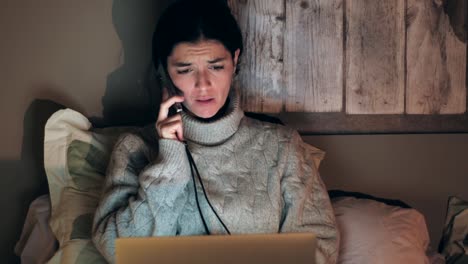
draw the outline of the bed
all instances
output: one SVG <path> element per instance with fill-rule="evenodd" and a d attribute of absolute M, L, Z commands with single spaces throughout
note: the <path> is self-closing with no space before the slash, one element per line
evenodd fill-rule
<path fill-rule="evenodd" d="M 106 167 L 113 144 L 120 134 L 138 129 L 134 127 L 115 127 L 99 129 L 93 128 L 90 121 L 83 115 L 70 109 L 58 110 L 50 117 L 45 128 L 44 161 L 50 193 L 35 200 L 31 205 L 22 235 L 17 244 L 15 251 L 21 258 L 23 263 L 106 263 L 91 242 L 91 229 L 93 213 L 99 199 L 100 188 L 105 176 Z M 445 240 L 440 249 L 445 255 L 440 254 L 433 245 L 439 242 L 430 241 L 425 215 L 403 201 L 378 197 L 363 193 L 340 190 L 329 190 L 341 236 L 339 263 L 445 263 L 445 256 L 449 257 L 447 249 L 454 240 L 449 233 L 443 235 Z M 468 210 L 468 204 L 460 199 L 453 202 L 456 206 L 447 209 L 459 214 Z M 453 220 L 447 213 L 447 226 Z M 305 137 L 307 143 L 312 139 Z"/>
<path fill-rule="evenodd" d="M 466 216 L 468 174 L 468 113 L 466 109 L 466 11 L 466 0 L 442 1 L 372 1 L 368 0 L 298 1 L 273 0 L 265 1 L 233 1 L 228 1 L 246 35 L 243 67 L 238 80 L 247 93 L 248 103 L 244 109 L 257 112 L 279 113 L 285 109 L 294 112 L 284 116 L 290 125 L 306 133 L 322 133 L 322 135 L 302 135 L 305 141 L 326 151 L 327 155 L 320 168 L 320 173 L 330 192 L 342 234 L 340 263 L 394 263 L 399 261 L 384 259 L 390 252 L 413 259 L 398 260 L 403 263 L 443 263 L 446 256 L 449 263 L 455 263 L 466 247 L 466 238 L 452 235 L 450 231 L 456 227 L 466 236 L 466 224 L 459 220 Z M 16 4 L 18 10 L 39 14 L 38 18 L 54 18 L 53 24 L 69 26 L 58 31 L 56 37 L 50 39 L 50 28 L 35 20 L 23 21 L 21 15 L 11 23 L 18 33 L 17 27 L 35 29 L 40 33 L 31 35 L 47 44 L 48 50 L 41 45 L 31 49 L 34 58 L 61 58 L 47 67 L 39 60 L 36 66 L 46 70 L 43 76 L 32 69 L 33 76 L 20 77 L 41 84 L 38 91 L 29 96 L 51 99 L 84 110 L 95 107 L 86 102 L 89 98 L 103 95 L 103 120 L 141 120 L 148 111 L 139 107 L 159 97 L 145 90 L 152 82 L 141 76 L 151 52 L 145 49 L 155 19 L 163 6 L 171 1 L 142 1 L 129 8 L 125 1 L 105 1 L 97 6 L 89 2 L 78 9 L 72 5 L 60 5 L 52 9 Z M 115 139 L 120 133 L 134 129 L 126 127 L 95 129 L 86 117 L 68 108 L 58 112 L 50 119 L 46 128 L 45 163 L 50 193 L 33 201 L 26 219 L 11 219 L 15 223 L 24 220 L 24 229 L 14 250 L 24 263 L 98 263 L 103 261 L 90 241 L 91 218 L 98 199 L 98 191 L 106 170 L 106 162 Z M 26 123 L 23 147 L 28 145 L 28 135 L 36 135 L 37 120 L 50 112 L 32 107 L 26 114 L 25 121 L 32 120 L 32 126 Z M 69 50 L 83 50 L 75 58 L 89 62 L 70 68 Z M 88 38 L 107 45 L 82 45 L 82 39 Z M 422 88 L 428 83 L 437 85 L 432 92 Z M 379 219 L 395 225 L 396 229 L 389 230 Z M 335 133 L 372 133 L 372 135 L 339 135 Z M 120 61 L 108 54 L 115 49 L 120 55 Z M 102 27 L 90 27 L 88 21 L 98 21 Z M 81 32 L 70 42 L 68 32 Z M 13 51 L 12 63 L 17 65 L 18 54 Z M 421 33 L 426 35 L 424 46 L 419 43 Z M 355 86 L 360 83 L 367 84 L 363 92 Z M 108 73 L 101 62 L 115 70 Z M 103 85 L 107 73 L 106 91 L 100 90 Z M 10 170 L 3 173 L 17 174 L 20 170 Z M 36 152 L 36 145 L 30 143 L 32 153 Z M 47 73 L 65 78 L 45 77 Z M 18 193 L 13 185 L 9 195 Z M 96 69 L 90 77 L 87 69 Z M 70 80 L 69 72 L 78 72 Z M 417 103 L 418 98 L 424 99 L 424 104 Z M 80 78 L 91 82 L 75 82 Z M 19 162 L 18 167 L 31 165 Z M 374 133 L 404 133 L 396 135 Z M 120 115 L 123 110 L 132 114 Z M 386 93 L 373 92 L 377 88 Z M 462 195 L 459 199 L 448 195 Z M 60 69 L 67 69 L 65 76 Z"/>

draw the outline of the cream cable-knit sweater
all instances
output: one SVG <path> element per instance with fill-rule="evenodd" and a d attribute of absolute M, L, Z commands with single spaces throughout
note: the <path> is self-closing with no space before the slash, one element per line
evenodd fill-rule
<path fill-rule="evenodd" d="M 302 142 L 298 133 L 283 126 L 259 121 L 245 117 L 239 106 L 238 96 L 233 97 L 226 115 L 211 123 L 205 123 L 183 113 L 184 135 L 204 183 L 210 202 L 232 234 L 251 233 L 303 232 L 314 232 L 318 238 L 317 263 L 335 263 L 338 255 L 339 236 L 332 207 L 325 187 L 319 175 L 317 168 L 324 155 L 322 151 Z M 147 130 L 140 135 L 128 134 L 121 136 L 114 148 L 109 165 L 103 193 L 93 222 L 93 242 L 108 261 L 114 262 L 114 242 L 117 237 L 170 236 L 179 235 L 195 235 L 206 234 L 196 205 L 189 164 L 183 143 L 173 140 L 155 138 L 155 134 L 149 135 Z M 224 229 L 208 205 L 198 184 L 197 190 L 201 208 L 210 232 L 214 234 L 225 234 Z M 151 143 L 151 137 L 158 141 L 159 149 L 157 156 Z"/>

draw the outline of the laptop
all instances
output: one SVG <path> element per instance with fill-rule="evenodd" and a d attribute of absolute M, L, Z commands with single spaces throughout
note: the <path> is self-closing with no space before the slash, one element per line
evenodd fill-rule
<path fill-rule="evenodd" d="M 116 264 L 139 263 L 160 263 L 183 264 L 187 263 L 196 264 L 210 264 L 214 263 L 231 264 L 260 264 L 264 263 L 273 264 L 285 263 L 308 264 L 315 264 L 316 236 L 310 233 L 289 233 L 287 234 L 259 234 L 237 235 L 186 236 L 166 237 L 126 238 L 118 238 L 116 241 Z"/>

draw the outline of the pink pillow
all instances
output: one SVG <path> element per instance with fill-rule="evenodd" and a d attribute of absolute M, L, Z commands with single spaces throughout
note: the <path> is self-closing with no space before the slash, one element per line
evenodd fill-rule
<path fill-rule="evenodd" d="M 430 263 L 425 253 L 429 243 L 429 237 L 425 220 L 423 215 L 414 209 L 404 209 L 399 207 L 387 205 L 373 200 L 365 199 L 358 199 L 351 197 L 333 199 L 333 204 L 338 226 L 341 232 L 340 254 L 338 263 L 358 263 L 363 264 L 370 263 L 374 264 L 387 263 L 410 263 L 414 264 L 423 263 Z"/>

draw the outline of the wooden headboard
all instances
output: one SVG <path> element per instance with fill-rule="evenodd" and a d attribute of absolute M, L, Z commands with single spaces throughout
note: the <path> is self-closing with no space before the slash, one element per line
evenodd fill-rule
<path fill-rule="evenodd" d="M 243 92 L 243 104 L 246 111 L 280 114 L 284 122 L 290 124 L 305 133 L 365 133 L 468 132 L 468 125 L 466 111 L 467 94 L 466 90 L 467 34 L 466 30 L 468 3 L 464 0 L 399 0 L 391 1 L 357 0 L 348 1 L 344 0 L 228 0 L 244 34 L 245 52 L 241 59 L 241 71 L 236 82 Z"/>

